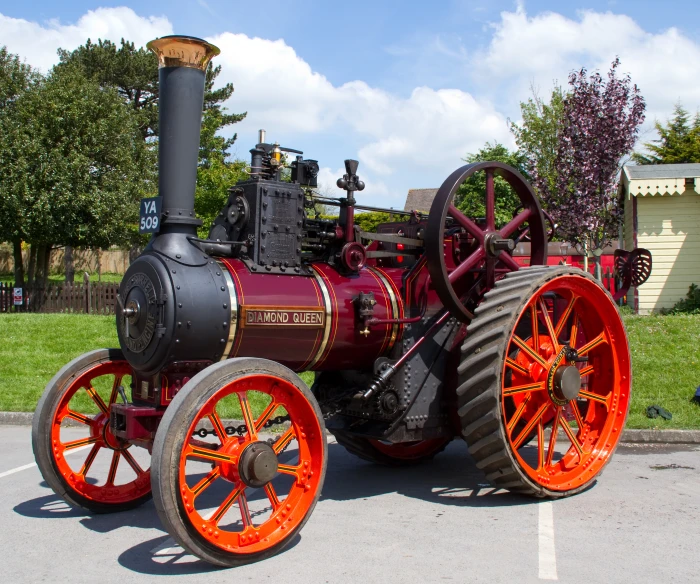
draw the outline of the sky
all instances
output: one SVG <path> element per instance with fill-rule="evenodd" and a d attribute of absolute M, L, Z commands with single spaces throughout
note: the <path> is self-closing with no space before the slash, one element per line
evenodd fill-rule
<path fill-rule="evenodd" d="M 488 141 L 515 146 L 507 121 L 519 121 L 520 103 L 536 92 L 548 98 L 555 83 L 565 86 L 570 72 L 583 67 L 605 73 L 616 55 L 647 101 L 647 116 L 639 143 L 654 138 L 653 121 L 666 121 L 679 101 L 693 114 L 700 106 L 700 41 L 696 40 L 700 2 L 635 0 L 548 1 L 476 0 L 357 0 L 353 1 L 299 0 L 287 4 L 230 0 L 173 0 L 163 3 L 122 0 L 26 0 L 22 2 L 0 0 L 0 43 L 45 73 L 57 62 L 57 48 L 74 49 L 88 40 L 126 38 L 140 46 L 161 35 L 180 34 L 203 37 L 221 48 L 219 82 L 232 82 L 236 90 L 226 104 L 231 112 L 247 112 L 247 118 L 222 132 L 239 134 L 232 155 L 246 159 L 260 128 L 266 129 L 268 141 L 304 151 L 305 157 L 319 160 L 321 189 L 325 194 L 340 196 L 334 180 L 343 174 L 343 159 L 354 158 L 360 161 L 358 173 L 368 186 L 358 197 L 358 203 L 402 208 L 408 188 L 438 187 L 468 153 L 476 152 Z"/>

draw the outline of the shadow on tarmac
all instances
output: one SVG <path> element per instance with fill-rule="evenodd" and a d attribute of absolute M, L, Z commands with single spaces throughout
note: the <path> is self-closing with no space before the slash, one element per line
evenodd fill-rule
<path fill-rule="evenodd" d="M 536 500 L 491 487 L 469 456 L 465 443 L 456 439 L 446 450 L 431 461 L 409 467 L 385 467 L 363 461 L 347 453 L 342 446 L 332 443 L 328 445 L 329 462 L 321 499 L 342 501 L 361 500 L 389 493 L 395 493 L 433 503 L 451 506 L 494 507 L 535 504 Z M 91 514 L 70 507 L 54 493 L 21 503 L 14 508 L 15 512 L 26 517 L 51 519 L 78 518 L 83 526 L 98 533 L 107 533 L 123 527 L 164 530 L 152 501 L 134 510 L 111 514 Z M 150 575 L 173 575 L 202 573 L 221 569 L 189 556 L 165 534 L 139 543 L 121 553 L 117 561 L 128 570 Z M 292 549 L 302 538 L 298 534 L 286 549 Z"/>

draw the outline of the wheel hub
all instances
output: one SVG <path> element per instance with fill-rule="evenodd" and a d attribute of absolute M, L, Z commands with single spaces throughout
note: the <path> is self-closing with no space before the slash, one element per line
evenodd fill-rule
<path fill-rule="evenodd" d="M 276 476 L 278 469 L 278 458 L 271 446 L 265 442 L 258 441 L 250 444 L 246 447 L 239 458 L 238 473 L 242 481 L 247 485 L 255 488 L 263 486 L 269 482 Z"/>
<path fill-rule="evenodd" d="M 578 395 L 581 388 L 581 377 L 579 369 L 574 366 L 561 366 L 554 372 L 554 392 L 557 397 L 562 400 L 569 401 L 575 399 Z"/>

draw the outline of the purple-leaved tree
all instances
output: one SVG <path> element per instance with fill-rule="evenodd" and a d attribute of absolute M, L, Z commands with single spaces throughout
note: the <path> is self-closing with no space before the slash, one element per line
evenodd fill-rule
<path fill-rule="evenodd" d="M 629 74 L 619 78 L 617 74 L 620 62 L 617 57 L 613 62 L 606 81 L 597 71 L 589 76 L 584 68 L 569 75 L 570 92 L 564 96 L 562 118 L 555 161 L 556 175 L 553 187 L 538 189 L 546 207 L 556 221 L 558 234 L 573 243 L 586 244 L 590 249 L 601 248 L 617 236 L 619 223 L 618 178 L 623 158 L 632 151 L 640 125 L 644 120 L 645 102 L 637 86 L 632 84 Z M 536 176 L 533 183 L 546 182 L 546 176 L 540 182 Z"/>

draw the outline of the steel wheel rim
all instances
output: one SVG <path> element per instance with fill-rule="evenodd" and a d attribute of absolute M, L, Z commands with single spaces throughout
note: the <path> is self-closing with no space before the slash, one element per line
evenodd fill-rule
<path fill-rule="evenodd" d="M 431 206 L 426 233 L 426 252 L 431 282 L 444 306 L 456 317 L 465 322 L 474 317 L 464 304 L 475 294 L 482 294 L 492 288 L 496 280 L 511 271 L 517 271 L 520 267 L 507 252 L 502 251 L 493 258 L 486 250 L 486 238 L 492 236 L 509 240 L 527 221 L 531 240 L 531 265 L 544 265 L 547 259 L 547 239 L 542 211 L 536 195 L 523 176 L 516 170 L 502 163 L 494 162 L 481 162 L 467 165 L 453 172 L 440 187 Z M 472 175 L 482 170 L 486 172 L 486 224 L 483 229 L 454 206 L 454 197 L 461 184 Z M 445 222 L 448 215 L 473 238 L 477 247 L 452 270 L 448 272 L 444 251 L 445 239 Z M 506 180 L 520 198 L 523 208 L 510 222 L 498 229 L 495 224 L 495 189 L 493 179 L 496 174 Z M 465 277 L 476 270 L 483 270 L 483 275 L 472 285 L 465 285 Z"/>
<path fill-rule="evenodd" d="M 605 292 L 595 282 L 576 276 L 561 276 L 550 281 L 537 291 L 519 315 L 508 343 L 508 350 L 501 377 L 501 404 L 502 426 L 511 452 L 521 469 L 537 484 L 554 491 L 567 491 L 586 484 L 599 473 L 611 457 L 622 433 L 629 405 L 631 372 L 629 350 L 623 325 L 616 307 Z M 576 398 L 565 400 L 553 388 L 553 376 L 557 369 L 575 365 L 581 375 L 582 387 Z M 561 355 L 566 344 L 570 345 L 573 337 L 573 346 L 581 357 L 588 357 L 589 362 L 573 364 Z M 555 319 L 545 298 L 554 292 L 559 299 Z M 564 445 L 560 429 L 570 444 L 564 453 L 557 452 L 556 447 Z M 522 331 L 529 322 L 530 336 L 525 339 Z M 538 322 L 537 335 L 533 326 L 533 310 Z M 531 442 L 535 444 L 535 451 L 526 445 Z M 550 425 L 549 438 L 544 430 Z"/>
<path fill-rule="evenodd" d="M 220 446 L 218 451 L 203 452 L 192 439 L 185 441 L 179 455 L 178 503 L 183 516 L 202 538 L 211 544 L 230 553 L 253 554 L 267 550 L 282 542 L 300 526 L 309 511 L 314 505 L 322 477 L 323 463 L 323 433 L 313 407 L 300 390 L 287 380 L 272 375 L 254 374 L 227 383 L 213 394 L 199 410 L 190 425 L 186 436 L 192 436 L 205 417 L 211 423 Z M 279 464 L 277 476 L 284 474 L 293 476 L 291 487 L 283 499 L 271 482 L 260 488 L 271 507 L 271 514 L 262 523 L 255 525 L 249 510 L 250 490 L 255 488 L 246 485 L 240 478 L 231 480 L 231 468 L 240 461 L 240 456 L 248 446 L 256 442 L 257 434 L 281 407 L 286 410 L 290 418 L 290 427 L 275 440 L 272 448 L 278 454 L 283 452 L 293 440 L 298 444 L 298 465 Z M 244 437 L 228 436 L 216 410 L 216 405 L 221 399 L 237 393 L 247 428 Z M 231 483 L 229 493 L 212 513 L 204 513 L 196 500 L 219 479 Z M 194 485 L 187 477 L 187 459 L 206 460 L 212 464 L 212 470 Z M 259 416 L 254 417 L 247 396 L 249 390 L 271 395 L 272 401 Z M 236 505 L 239 509 L 243 530 L 226 530 L 219 524 Z M 219 451 L 225 453 L 227 460 L 221 460 Z M 256 428 L 254 436 L 250 431 L 251 426 Z"/>
<path fill-rule="evenodd" d="M 143 469 L 129 452 L 130 444 L 122 443 L 112 435 L 109 426 L 109 413 L 118 396 L 117 388 L 125 375 L 132 375 L 131 366 L 125 361 L 111 361 L 98 364 L 80 373 L 67 386 L 52 417 L 51 430 L 51 449 L 53 461 L 60 475 L 74 491 L 89 500 L 105 504 L 120 504 L 134 501 L 150 492 L 150 469 Z M 98 454 L 101 449 L 111 450 L 112 457 L 104 484 L 95 484 L 88 481 L 88 475 Z M 69 407 L 70 400 L 83 389 L 101 412 L 92 416 L 76 412 Z M 61 438 L 61 429 L 63 423 L 67 418 L 88 428 L 90 433 L 88 437 L 65 442 Z M 98 377 L 114 376 L 110 397 L 106 403 L 94 388 L 94 382 Z M 75 470 L 65 457 L 66 452 L 90 445 L 79 472 Z M 137 476 L 132 481 L 121 484 L 114 484 L 121 464 L 127 464 Z M 80 460 L 77 456 L 71 460 Z"/>

